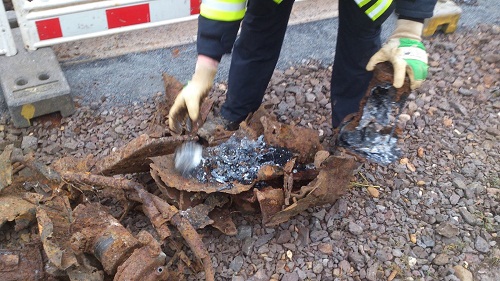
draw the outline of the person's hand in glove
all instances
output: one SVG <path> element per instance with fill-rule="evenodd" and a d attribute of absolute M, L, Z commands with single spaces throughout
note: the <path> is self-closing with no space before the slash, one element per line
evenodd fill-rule
<path fill-rule="evenodd" d="M 403 86 L 405 77 L 407 73 L 411 83 L 411 89 L 413 90 L 419 87 L 427 77 L 428 67 L 428 60 L 425 47 L 421 41 L 421 35 L 423 27 L 423 23 L 415 21 L 403 19 L 398 19 L 396 25 L 396 29 L 379 51 L 372 56 L 366 67 L 367 71 L 372 71 L 377 63 L 388 61 L 392 63 L 394 71 L 394 79 L 393 83 L 394 87 L 399 88 Z"/>
<path fill-rule="evenodd" d="M 188 83 L 177 96 L 174 103 L 169 112 L 169 126 L 172 131 L 179 134 L 182 133 L 182 129 L 183 123 L 187 125 L 197 121 L 202 103 L 207 96 L 213 85 L 213 81 L 217 71 L 218 61 L 217 61 L 205 56 L 199 56 L 197 61 L 196 68 L 191 80 Z"/>

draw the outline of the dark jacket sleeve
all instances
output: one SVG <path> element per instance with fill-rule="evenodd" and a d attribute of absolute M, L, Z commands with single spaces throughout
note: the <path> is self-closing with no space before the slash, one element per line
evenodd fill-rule
<path fill-rule="evenodd" d="M 432 17 L 435 4 L 437 0 L 395 0 L 396 4 L 396 13 L 401 17 L 408 18 L 423 19 Z"/>
<path fill-rule="evenodd" d="M 214 59 L 220 61 L 223 55 L 231 52 L 232 49 L 237 36 L 241 21 L 229 21 L 229 22 L 213 20 L 204 17 L 200 15 L 198 19 L 197 53 Z"/>

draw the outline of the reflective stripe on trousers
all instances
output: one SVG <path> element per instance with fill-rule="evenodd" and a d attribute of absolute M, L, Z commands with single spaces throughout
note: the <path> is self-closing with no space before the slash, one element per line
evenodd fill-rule
<path fill-rule="evenodd" d="M 246 0 L 203 0 L 200 6 L 200 15 L 201 15 L 209 19 L 221 21 L 235 21 L 240 20 L 244 17 L 246 9 Z"/>
<path fill-rule="evenodd" d="M 360 8 L 362 8 L 367 16 L 374 21 L 375 21 L 391 6 L 392 2 L 392 0 L 354 0 Z"/>

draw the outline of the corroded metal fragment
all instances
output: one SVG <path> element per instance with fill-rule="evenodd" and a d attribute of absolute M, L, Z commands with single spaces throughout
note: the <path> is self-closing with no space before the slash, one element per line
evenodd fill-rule
<path fill-rule="evenodd" d="M 262 215 L 262 222 L 265 224 L 269 222 L 274 215 L 282 210 L 283 206 L 285 206 L 285 202 L 284 191 L 281 189 L 268 187 L 260 190 L 258 189 L 253 189 L 257 197 Z"/>
<path fill-rule="evenodd" d="M 40 236 L 44 250 L 50 262 L 50 264 L 60 270 L 65 270 L 72 266 L 77 265 L 78 263 L 76 256 L 72 249 L 68 239 L 71 235 L 72 212 L 69 200 L 66 196 L 55 196 L 50 200 L 46 201 L 44 205 L 37 206 L 36 214 Z"/>
<path fill-rule="evenodd" d="M 196 180 L 188 180 L 179 173 L 175 171 L 174 164 L 174 154 L 170 155 L 152 158 L 153 163 L 151 165 L 151 169 L 155 170 L 160 178 L 166 186 L 174 187 L 179 190 L 194 192 L 203 192 L 207 193 L 220 192 L 231 194 L 237 194 L 250 189 L 253 185 L 253 183 L 249 184 L 241 184 L 236 181 L 227 183 L 220 183 L 214 182 L 202 183 Z"/>
<path fill-rule="evenodd" d="M 156 138 L 152 138 L 145 134 L 143 134 L 122 147 L 113 152 L 108 156 L 96 162 L 94 167 L 91 172 L 95 174 L 110 176 L 108 175 L 124 174 L 148 171 L 151 162 L 148 158 L 163 155 L 167 155 L 173 153 L 177 146 L 187 141 L 197 141 L 199 137 L 193 136 L 176 136 Z"/>
<path fill-rule="evenodd" d="M 226 204 L 229 200 L 227 194 L 219 193 L 211 193 L 206 199 L 203 203 L 179 212 L 182 216 L 188 219 L 192 226 L 196 229 L 204 228 L 206 226 L 215 223 L 208 214 L 212 211 L 217 207 L 221 207 Z"/>
<path fill-rule="evenodd" d="M 266 226 L 274 226 L 284 222 L 310 207 L 333 203 L 343 195 L 347 189 L 352 175 L 358 164 L 354 158 L 350 158 L 331 156 L 325 160 L 317 178 L 310 182 L 307 186 L 303 186 L 299 192 L 300 197 L 296 202 L 287 207 L 283 210 L 276 213 L 270 218 L 266 224 Z"/>
<path fill-rule="evenodd" d="M 0 249 L 0 272 L 1 280 L 6 281 L 31 280 L 36 281 L 41 280 L 45 280 L 45 276 L 43 266 L 43 261 L 41 253 L 41 245 L 39 243 L 34 243 L 25 245 L 22 250 L 18 250 Z"/>
<path fill-rule="evenodd" d="M 114 274 L 118 266 L 130 256 L 133 251 L 141 246 L 138 240 L 114 218 L 106 212 L 102 206 L 96 203 L 86 205 L 82 203 L 76 207 L 73 214 L 74 215 L 73 232 L 71 236 L 71 247 L 76 252 L 92 254 L 100 261 L 107 274 Z"/>
<path fill-rule="evenodd" d="M 143 246 L 137 249 L 133 250 L 132 254 L 118 268 L 113 280 L 116 281 L 153 281 L 172 280 L 171 278 L 173 274 L 167 270 L 165 266 L 166 260 L 166 255 L 162 252 L 160 244 L 146 231 L 141 231 L 138 235 L 138 239 Z"/>
<path fill-rule="evenodd" d="M 41 200 L 42 196 L 38 194 L 33 193 L 17 194 L 9 194 L 3 193 L 0 197 L 0 228 L 6 221 L 16 221 L 16 227 L 19 220 L 29 220 L 30 223 L 34 218 L 35 211 L 36 207 L 35 203 L 40 200 Z M 32 197 L 34 202 L 31 202 L 23 199 L 24 196 Z"/>
<path fill-rule="evenodd" d="M 237 234 L 237 229 L 231 217 L 231 213 L 227 208 L 221 209 L 223 208 L 215 208 L 211 213 L 210 211 L 209 216 L 213 221 L 212 226 L 220 231 L 225 234 L 231 236 L 233 236 Z"/>
<path fill-rule="evenodd" d="M 312 129 L 284 124 L 264 116 L 260 120 L 264 129 L 264 140 L 270 145 L 286 148 L 297 154 L 298 159 L 296 160 L 300 163 L 312 163 L 315 155 L 322 147 L 319 140 L 319 135 L 317 131 Z"/>

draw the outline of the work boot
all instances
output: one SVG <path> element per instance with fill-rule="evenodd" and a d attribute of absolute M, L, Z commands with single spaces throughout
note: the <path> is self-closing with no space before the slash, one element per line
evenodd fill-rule
<path fill-rule="evenodd" d="M 205 122 L 198 130 L 198 136 L 204 140 L 208 142 L 208 145 L 214 145 L 229 138 L 239 127 L 240 122 L 235 122 L 225 119 L 222 115 L 218 114 L 216 115 L 212 112 L 207 118 Z"/>

